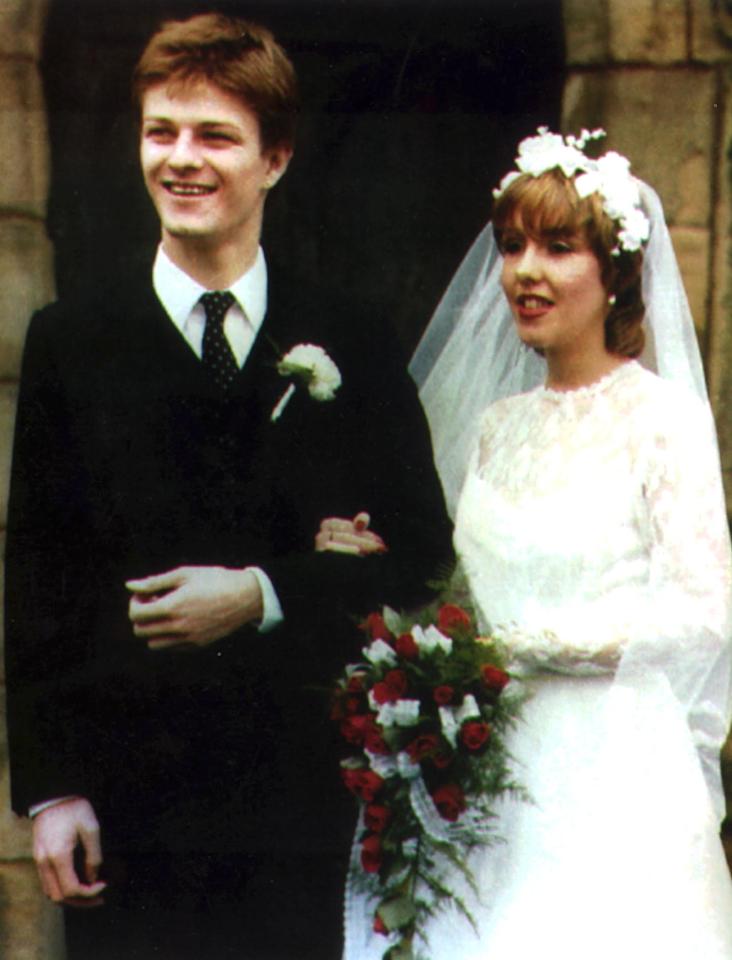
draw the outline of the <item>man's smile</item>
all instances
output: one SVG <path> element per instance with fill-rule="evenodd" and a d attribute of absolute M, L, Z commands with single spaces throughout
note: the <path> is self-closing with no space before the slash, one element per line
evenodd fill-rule
<path fill-rule="evenodd" d="M 202 196 L 209 195 L 215 192 L 216 187 L 209 185 L 203 184 L 172 181 L 164 181 L 163 184 L 164 189 L 175 196 L 189 197 L 190 196 Z"/>

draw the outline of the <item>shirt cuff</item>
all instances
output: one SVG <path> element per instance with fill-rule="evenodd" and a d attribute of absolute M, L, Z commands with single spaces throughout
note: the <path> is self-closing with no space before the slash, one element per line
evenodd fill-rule
<path fill-rule="evenodd" d="M 262 594 L 263 612 L 261 621 L 258 628 L 259 633 L 265 633 L 271 630 L 284 621 L 284 614 L 275 589 L 268 575 L 260 567 L 247 567 L 246 570 L 253 573 L 257 580 Z"/>

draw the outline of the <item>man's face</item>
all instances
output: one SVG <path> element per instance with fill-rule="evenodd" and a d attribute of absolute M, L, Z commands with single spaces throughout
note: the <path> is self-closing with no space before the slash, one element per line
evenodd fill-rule
<path fill-rule="evenodd" d="M 165 84 L 154 86 L 145 94 L 142 103 L 141 162 L 145 183 L 161 221 L 164 239 L 206 241 L 221 248 L 250 239 L 258 241 L 266 192 L 286 169 L 291 154 L 287 148 L 262 149 L 257 117 L 242 101 L 205 80 L 172 89 Z"/>

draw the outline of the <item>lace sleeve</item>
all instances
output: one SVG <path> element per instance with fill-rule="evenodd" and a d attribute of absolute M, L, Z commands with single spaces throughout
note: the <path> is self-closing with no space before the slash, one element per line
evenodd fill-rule
<path fill-rule="evenodd" d="M 690 641 L 701 632 L 717 638 L 716 642 L 727 647 L 728 637 L 731 573 L 729 537 L 714 428 L 709 414 L 701 405 L 691 402 L 668 409 L 667 417 L 672 420 L 667 429 L 659 429 L 650 441 L 643 491 L 647 512 L 647 533 L 652 557 L 650 586 L 658 625 L 663 633 Z"/>
<path fill-rule="evenodd" d="M 669 404 L 664 419 L 667 428 L 657 430 L 649 444 L 643 492 L 651 559 L 651 581 L 645 616 L 639 616 L 615 677 L 617 683 L 641 689 L 650 677 L 662 681 L 683 713 L 713 799 L 720 814 L 723 808 L 718 756 L 730 724 L 730 601 L 732 585 L 732 567 L 729 536 L 714 427 L 709 411 L 699 403 L 684 398 L 684 404 Z"/>

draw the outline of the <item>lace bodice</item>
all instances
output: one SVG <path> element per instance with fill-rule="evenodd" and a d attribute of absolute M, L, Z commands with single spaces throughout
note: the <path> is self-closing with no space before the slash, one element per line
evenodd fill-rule
<path fill-rule="evenodd" d="M 678 634 L 680 628 L 704 628 L 719 636 L 726 628 L 730 574 L 729 549 L 716 448 L 708 414 L 699 402 L 630 361 L 589 388 L 563 393 L 544 388 L 494 404 L 483 417 L 479 446 L 457 511 L 456 544 L 485 620 L 502 631 L 519 658 L 543 658 L 560 666 L 563 658 L 578 666 L 583 660 L 614 663 L 630 638 L 655 632 Z"/>

